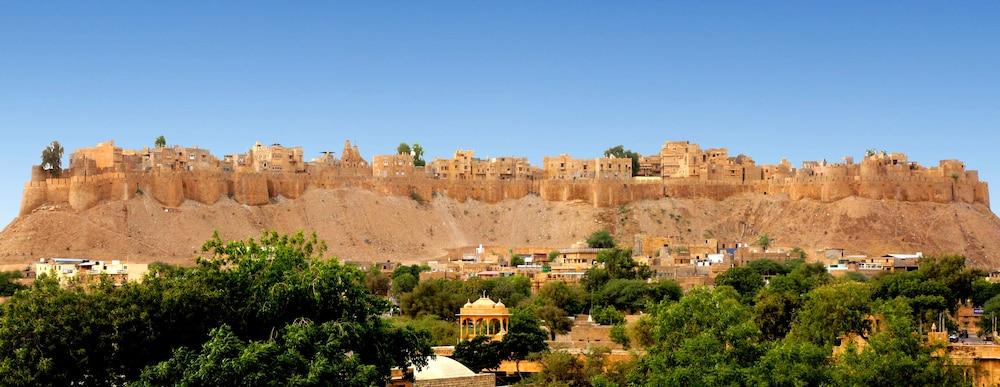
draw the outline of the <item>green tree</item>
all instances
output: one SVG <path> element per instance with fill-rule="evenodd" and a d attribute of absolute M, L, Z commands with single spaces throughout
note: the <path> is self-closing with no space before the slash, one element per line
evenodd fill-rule
<path fill-rule="evenodd" d="M 715 280 L 715 286 L 729 286 L 736 290 L 742 297 L 745 302 L 751 301 L 758 291 L 764 287 L 765 283 L 762 275 L 750 267 L 744 266 L 739 267 L 733 267 L 718 275 Z"/>
<path fill-rule="evenodd" d="M 430 341 L 432 345 L 441 346 L 453 345 L 458 341 L 459 329 L 458 325 L 453 322 L 443 320 L 433 315 L 424 315 L 416 318 L 412 318 L 405 316 L 392 317 L 391 321 L 394 325 L 402 327 L 409 327 L 417 331 L 427 331 L 430 335 Z"/>
<path fill-rule="evenodd" d="M 419 283 L 418 277 L 415 276 L 409 273 L 404 273 L 398 276 L 397 276 L 391 280 L 391 288 L 394 295 L 399 296 L 406 293 L 412 292 L 416 288 Z"/>
<path fill-rule="evenodd" d="M 759 234 L 757 241 L 756 240 L 757 245 L 761 247 L 761 249 L 765 252 L 768 250 L 771 245 L 772 241 L 771 237 L 767 234 L 765 233 L 760 235 Z"/>
<path fill-rule="evenodd" d="M 831 372 L 830 351 L 824 348 L 807 342 L 786 339 L 780 341 L 770 348 L 760 359 L 754 367 L 753 375 L 748 384 L 762 386 L 814 386 L 831 385 Z"/>
<path fill-rule="evenodd" d="M 983 306 L 988 301 L 998 295 L 1000 295 L 1000 284 L 990 282 L 983 278 L 980 278 L 973 281 L 972 286 L 972 294 L 973 292 L 972 300 L 974 305 L 979 306 Z"/>
<path fill-rule="evenodd" d="M 935 257 L 925 257 L 920 259 L 917 272 L 924 281 L 934 281 L 942 284 L 950 290 L 951 294 L 947 301 L 950 309 L 954 310 L 960 302 L 973 298 L 973 281 L 986 276 L 984 271 L 967 267 L 965 257 L 956 255 L 946 255 Z"/>
<path fill-rule="evenodd" d="M 379 270 L 378 265 L 371 265 L 365 274 L 364 283 L 368 290 L 374 294 L 386 296 L 389 292 L 391 287 L 391 279 Z"/>
<path fill-rule="evenodd" d="M 557 306 L 565 310 L 567 313 L 572 315 L 581 313 L 585 311 L 587 303 L 586 295 L 578 285 L 572 285 L 559 281 L 547 281 L 539 290 L 535 297 L 535 303 L 540 306 L 547 305 Z"/>
<path fill-rule="evenodd" d="M 626 330 L 630 346 L 644 348 L 650 347 L 656 343 L 653 334 L 655 323 L 650 314 L 647 314 L 642 316 L 634 322 L 627 325 Z"/>
<path fill-rule="evenodd" d="M 154 146 L 158 148 L 162 148 L 166 147 L 167 143 L 165 137 L 161 135 L 157 137 L 156 138 L 154 142 Z"/>
<path fill-rule="evenodd" d="M 622 346 L 627 349 L 631 346 L 630 338 L 628 332 L 627 325 L 624 323 L 618 323 L 613 326 L 609 332 L 610 339 L 615 343 L 622 345 Z"/>
<path fill-rule="evenodd" d="M 855 282 L 844 282 L 821 286 L 809 292 L 803 305 L 797 312 L 789 334 L 797 339 L 810 342 L 816 345 L 823 346 L 831 345 L 837 342 L 839 336 L 848 333 L 864 334 L 869 328 L 869 322 L 867 318 L 871 310 L 870 304 L 872 291 L 869 285 Z"/>
<path fill-rule="evenodd" d="M 587 238 L 586 242 L 590 248 L 614 248 L 616 244 L 614 239 L 612 235 L 606 230 L 600 230 L 594 232 Z"/>
<path fill-rule="evenodd" d="M 333 321 L 317 324 L 311 321 L 287 324 L 274 339 L 245 341 L 225 325 L 212 331 L 209 339 L 198 352 L 183 348 L 175 352 L 171 359 L 144 370 L 141 385 L 190 385 L 213 386 L 248 385 L 322 385 L 367 386 L 384 384 L 387 379 L 375 365 L 366 364 L 353 352 L 359 340 L 367 340 L 369 334 L 384 334 L 385 332 L 368 332 Z M 401 354 L 388 356 L 411 357 L 420 353 L 408 353 L 410 348 L 421 345 L 425 334 L 404 330 L 399 336 L 402 340 L 391 343 L 401 347 L 393 349 Z"/>
<path fill-rule="evenodd" d="M 764 339 L 770 341 L 778 340 L 784 337 L 788 333 L 794 318 L 794 314 L 800 303 L 797 296 L 787 292 L 773 291 L 768 289 L 759 293 L 754 304 L 754 321 L 760 328 Z"/>
<path fill-rule="evenodd" d="M 60 176 L 62 172 L 62 160 L 64 149 L 58 141 L 53 141 L 41 152 L 41 168 L 56 177 Z"/>
<path fill-rule="evenodd" d="M 798 246 L 796 246 L 791 249 L 791 253 L 797 257 L 798 259 L 805 260 L 807 259 L 808 255 L 805 250 Z"/>
<path fill-rule="evenodd" d="M 884 300 L 889 300 L 899 297 L 908 297 L 915 319 L 924 321 L 925 328 L 929 328 L 930 322 L 936 321 L 939 313 L 955 311 L 960 303 L 970 299 L 977 299 L 974 283 L 983 276 L 982 272 L 965 266 L 965 258 L 960 256 L 942 256 L 940 257 L 925 257 L 920 260 L 920 265 L 917 271 L 894 273 L 888 273 L 875 277 L 872 282 L 874 290 L 873 298 Z"/>
<path fill-rule="evenodd" d="M 254 384 L 251 379 L 270 371 L 249 367 L 240 379 L 221 380 L 230 376 L 226 367 L 258 355 L 258 365 L 275 365 L 275 358 L 282 358 L 283 374 L 292 379 L 303 369 L 317 370 L 315 384 L 350 385 L 350 381 L 322 370 L 341 369 L 364 378 L 363 384 L 383 384 L 393 366 L 420 365 L 431 352 L 426 333 L 396 329 L 380 316 L 390 308 L 386 300 L 370 293 L 364 285 L 364 273 L 356 267 L 323 257 L 325 245 L 313 236 L 265 233 L 257 240 L 225 242 L 215 236 L 202 246 L 206 255 L 194 267 L 152 266 L 142 282 L 116 286 L 106 279 L 96 285 L 61 287 L 55 279 L 42 274 L 29 289 L 16 292 L 0 311 L 0 385 L 125 385 L 142 378 L 149 384 L 177 384 L 190 379 L 192 384 Z M 194 368 L 218 371 L 216 377 L 200 375 Z M 302 358 L 286 359 L 282 353 L 298 353 Z M 275 379 L 279 384 L 293 384 L 289 379 Z M 345 358 L 336 354 L 354 354 Z"/>
<path fill-rule="evenodd" d="M 816 287 L 829 283 L 832 278 L 821 263 L 809 264 L 797 262 L 785 267 L 792 267 L 791 272 L 771 277 L 769 285 L 757 293 L 754 304 L 754 320 L 761 329 L 764 338 L 769 341 L 779 340 L 787 334 L 793 321 L 795 314 L 805 300 L 806 294 Z"/>
<path fill-rule="evenodd" d="M 653 301 L 654 294 L 653 289 L 650 285 L 643 280 L 614 279 L 609 281 L 594 294 L 592 302 L 595 305 L 611 306 L 617 309 L 633 313 L 646 309 L 647 304 Z"/>
<path fill-rule="evenodd" d="M 411 265 L 401 265 L 397 267 L 394 270 L 391 276 L 392 280 L 392 291 L 395 296 L 400 296 L 401 294 L 411 292 L 417 285 L 419 283 L 420 273 L 430 270 L 430 267 L 424 264 L 420 265 L 415 264 Z"/>
<path fill-rule="evenodd" d="M 524 384 L 532 386 L 606 386 L 615 385 L 613 381 L 617 375 L 616 370 L 608 366 L 606 357 L 611 351 L 602 347 L 594 347 L 589 350 L 583 359 L 578 354 L 573 354 L 563 351 L 553 351 L 542 354 L 539 359 L 542 368 L 540 372 L 527 379 Z"/>
<path fill-rule="evenodd" d="M 489 297 L 493 299 L 504 303 L 509 307 L 516 307 L 526 300 L 531 297 L 531 281 L 528 277 L 521 275 L 514 275 L 514 276 L 483 279 L 477 278 L 469 279 L 463 283 L 466 288 L 465 293 L 468 298 L 476 299 L 485 293 Z"/>
<path fill-rule="evenodd" d="M 424 315 L 433 315 L 444 320 L 452 321 L 456 319 L 455 314 L 471 297 L 462 281 L 442 279 L 436 279 L 419 282 L 412 292 L 404 293 L 399 300 L 402 313 L 413 318 Z"/>
<path fill-rule="evenodd" d="M 683 295 L 683 290 L 679 284 L 675 280 L 669 279 L 663 279 L 653 283 L 653 285 L 651 297 L 653 302 L 658 302 L 666 300 L 673 301 L 679 300 Z"/>
<path fill-rule="evenodd" d="M 0 273 L 0 296 L 12 296 L 15 292 L 26 288 L 26 286 L 16 281 L 24 276 L 18 271 L 5 271 Z"/>
<path fill-rule="evenodd" d="M 756 272 L 761 275 L 770 276 L 786 274 L 791 271 L 787 266 L 770 259 L 757 259 L 759 260 L 754 260 L 747 263 L 746 267 Z"/>
<path fill-rule="evenodd" d="M 515 362 L 515 366 L 518 373 L 520 375 L 519 365 L 520 361 L 526 359 L 530 354 L 540 352 L 546 350 L 548 346 L 545 340 L 547 336 L 545 332 L 541 329 L 541 325 L 538 318 L 530 309 L 522 308 L 514 308 L 511 312 L 508 331 L 505 335 L 502 341 L 504 358 Z"/>
<path fill-rule="evenodd" d="M 515 267 L 517 267 L 525 264 L 525 260 L 523 256 L 516 255 L 512 255 L 510 263 L 510 266 Z"/>
<path fill-rule="evenodd" d="M 424 153 L 424 149 L 422 147 L 419 143 L 414 143 L 412 146 L 412 150 L 414 161 L 414 166 L 425 166 L 426 162 L 423 157 Z"/>
<path fill-rule="evenodd" d="M 415 264 L 411 265 L 401 265 L 395 268 L 391 277 L 395 278 L 403 274 L 410 274 L 418 278 L 422 272 L 430 271 L 431 270 L 429 266 L 425 264 L 418 265 Z"/>
<path fill-rule="evenodd" d="M 807 293 L 817 287 L 828 283 L 832 281 L 832 277 L 827 271 L 824 265 L 820 263 L 803 263 L 799 264 L 795 264 L 793 269 L 788 274 L 771 277 L 769 284 L 769 289 L 778 292 L 787 292 L 798 297 Z"/>
<path fill-rule="evenodd" d="M 677 303 L 662 303 L 653 313 L 655 344 L 647 348 L 647 356 L 642 359 L 638 370 L 649 385 L 741 385 L 753 375 L 752 368 L 761 354 L 760 332 L 752 320 L 752 313 L 749 308 L 740 302 L 738 294 L 730 288 L 724 287 L 712 289 L 699 287 L 692 290 Z"/>
<path fill-rule="evenodd" d="M 603 263 L 605 268 L 608 272 L 610 279 L 649 279 L 652 275 L 652 270 L 647 266 L 636 262 L 633 257 L 630 249 L 609 248 L 599 252 L 595 260 L 599 263 Z"/>
<path fill-rule="evenodd" d="M 623 323 L 625 320 L 625 314 L 610 306 L 604 307 L 600 306 L 596 306 L 592 308 L 591 317 L 595 323 L 603 325 L 615 325 Z"/>
<path fill-rule="evenodd" d="M 586 370 L 585 362 L 580 359 L 577 355 L 568 353 L 564 351 L 551 351 L 540 356 L 539 363 L 541 363 L 542 369 L 538 374 L 532 375 L 525 383 L 526 385 L 537 386 L 589 386 L 589 379 Z"/>
<path fill-rule="evenodd" d="M 548 331 L 550 340 L 555 340 L 558 334 L 567 334 L 573 327 L 573 321 L 566 311 L 554 305 L 544 305 L 536 308 L 536 313 L 539 318 L 541 323 Z"/>
<path fill-rule="evenodd" d="M 592 293 L 600 290 L 611 278 L 608 270 L 604 268 L 595 266 L 586 270 L 583 277 L 580 282 L 586 291 Z"/>
<path fill-rule="evenodd" d="M 496 369 L 500 364 L 504 356 L 502 343 L 493 341 L 488 336 L 478 336 L 472 339 L 459 342 L 455 347 L 453 358 L 467 367 L 477 374 L 483 370 L 489 370 Z"/>
<path fill-rule="evenodd" d="M 992 298 L 983 304 L 983 312 L 982 317 L 979 322 L 979 326 L 984 333 L 991 334 L 995 329 L 1000 331 L 1000 328 L 995 327 L 993 324 L 993 317 L 1000 317 L 1000 295 L 999 295 Z"/>
<path fill-rule="evenodd" d="M 397 154 L 403 155 L 407 155 L 411 154 L 411 149 L 409 145 L 405 143 L 400 143 L 397 147 Z"/>
<path fill-rule="evenodd" d="M 862 350 L 851 344 L 844 353 L 838 356 L 831 372 L 834 385 L 864 386 L 875 385 L 881 386 L 924 385 L 950 386 L 967 385 L 963 377 L 961 368 L 953 366 L 947 357 L 934 356 L 933 352 L 941 347 L 933 345 L 925 345 L 923 338 L 918 334 L 912 317 L 914 313 L 903 296 L 895 299 L 875 303 L 872 308 L 874 313 L 882 317 L 884 321 L 884 329 L 869 336 L 868 345 Z"/>

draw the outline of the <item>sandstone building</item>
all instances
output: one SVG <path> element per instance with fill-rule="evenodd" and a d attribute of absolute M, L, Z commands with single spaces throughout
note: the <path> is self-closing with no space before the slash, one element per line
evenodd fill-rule
<path fill-rule="evenodd" d="M 412 154 L 393 154 L 391 155 L 379 155 L 374 157 L 372 162 L 373 172 L 373 176 L 377 178 L 400 177 L 409 177 L 413 176 L 415 169 Z"/>
<path fill-rule="evenodd" d="M 532 170 L 527 158 L 519 157 L 498 157 L 484 160 L 474 157 L 474 150 L 457 150 L 451 159 L 436 159 L 431 162 L 430 167 L 431 175 L 436 178 L 448 180 L 507 180 L 530 179 L 532 175 Z"/>
<path fill-rule="evenodd" d="M 632 160 L 628 158 L 605 157 L 587 160 L 575 159 L 565 153 L 559 156 L 545 157 L 543 161 L 544 174 L 547 179 L 562 180 L 618 179 L 627 180 L 632 178 Z"/>

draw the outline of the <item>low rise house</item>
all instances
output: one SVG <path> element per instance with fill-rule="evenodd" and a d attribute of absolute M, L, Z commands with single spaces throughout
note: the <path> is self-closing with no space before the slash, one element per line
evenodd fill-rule
<path fill-rule="evenodd" d="M 605 249 L 587 247 L 586 242 L 577 242 L 572 247 L 564 249 L 557 250 L 558 254 L 551 264 L 552 271 L 572 271 L 585 270 L 593 266 L 598 254 Z"/>
<path fill-rule="evenodd" d="M 129 264 L 116 260 L 108 262 L 77 258 L 41 258 L 33 267 L 35 276 L 48 275 L 58 278 L 62 284 L 77 280 L 83 283 L 89 283 L 97 280 L 103 276 L 106 276 L 116 283 L 122 283 L 135 278 L 135 274 L 130 278 Z"/>

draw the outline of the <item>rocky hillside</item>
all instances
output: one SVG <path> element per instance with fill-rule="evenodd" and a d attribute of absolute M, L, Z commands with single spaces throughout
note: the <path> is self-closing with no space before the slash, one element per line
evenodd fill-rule
<path fill-rule="evenodd" d="M 718 201 L 707 199 L 668 199 L 638 202 L 614 208 L 597 208 L 581 202 L 551 202 L 532 196 L 490 204 L 471 201 L 461 203 L 441 196 L 422 204 L 407 197 L 383 196 L 361 189 L 312 189 L 296 200 L 280 199 L 268 206 L 246 206 L 225 198 L 210 206 L 188 201 L 177 208 L 167 208 L 143 196 L 127 200 L 106 202 L 79 212 L 64 206 L 43 206 L 15 220 L 0 233 L 0 264 L 21 264 L 41 257 L 64 256 L 186 263 L 198 254 L 201 245 L 216 229 L 226 239 L 252 237 L 269 228 L 280 231 L 313 230 L 330 245 L 330 253 L 350 260 L 386 260 L 411 261 L 439 257 L 474 245 L 563 247 L 578 241 L 594 230 L 607 228 L 628 245 L 634 233 L 678 235 L 692 242 L 709 236 L 724 241 L 750 241 L 762 231 L 772 235 L 777 246 L 800 246 L 810 251 L 827 246 L 877 254 L 892 251 L 922 251 L 929 254 L 951 252 L 966 254 L 976 266 L 993 267 L 1000 263 L 1000 219 L 982 204 L 909 202 L 848 198 L 826 204 L 808 199 L 790 200 L 780 195 L 745 194 Z"/>

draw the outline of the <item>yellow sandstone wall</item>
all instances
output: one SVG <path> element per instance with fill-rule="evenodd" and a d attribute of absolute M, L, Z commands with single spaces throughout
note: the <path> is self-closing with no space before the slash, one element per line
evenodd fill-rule
<path fill-rule="evenodd" d="M 184 189 L 182 176 L 175 174 L 157 174 L 152 176 L 150 189 L 146 192 L 159 202 L 169 207 L 176 207 L 183 203 L 184 199 Z"/>
<path fill-rule="evenodd" d="M 233 179 L 232 188 L 231 192 L 234 199 L 241 204 L 254 205 L 263 205 L 269 203 L 270 198 L 269 194 L 267 178 L 261 174 L 245 173 L 236 173 Z"/>
<path fill-rule="evenodd" d="M 265 205 L 278 196 L 295 200 L 310 189 L 360 188 L 385 195 L 404 196 L 418 195 L 421 200 L 429 200 L 438 194 L 460 201 L 473 200 L 490 203 L 536 195 L 547 201 L 583 201 L 599 207 L 617 206 L 635 201 L 668 198 L 705 198 L 719 200 L 739 194 L 786 195 L 793 200 L 807 199 L 830 202 L 853 196 L 882 200 L 978 203 L 989 206 L 988 184 L 979 181 L 975 172 L 962 176 L 919 176 L 866 173 L 862 164 L 862 176 L 848 176 L 835 170 L 828 176 L 801 177 L 749 182 L 690 179 L 673 179 L 649 181 L 615 180 L 520 180 L 494 181 L 472 180 L 442 180 L 419 176 L 380 178 L 343 173 L 331 170 L 289 174 L 241 172 L 230 173 L 212 172 L 164 172 L 129 174 L 111 173 L 55 178 L 33 173 L 31 181 L 25 185 L 20 214 L 26 214 L 47 203 L 56 204 L 65 203 L 77 210 L 89 208 L 103 201 L 128 199 L 142 193 L 169 207 L 180 206 L 186 199 L 206 204 L 215 203 L 224 196 L 246 205 Z"/>
<path fill-rule="evenodd" d="M 203 204 L 213 204 L 220 199 L 227 187 L 223 178 L 220 173 L 196 172 L 184 174 L 182 178 L 183 195 L 186 199 L 196 201 Z"/>

